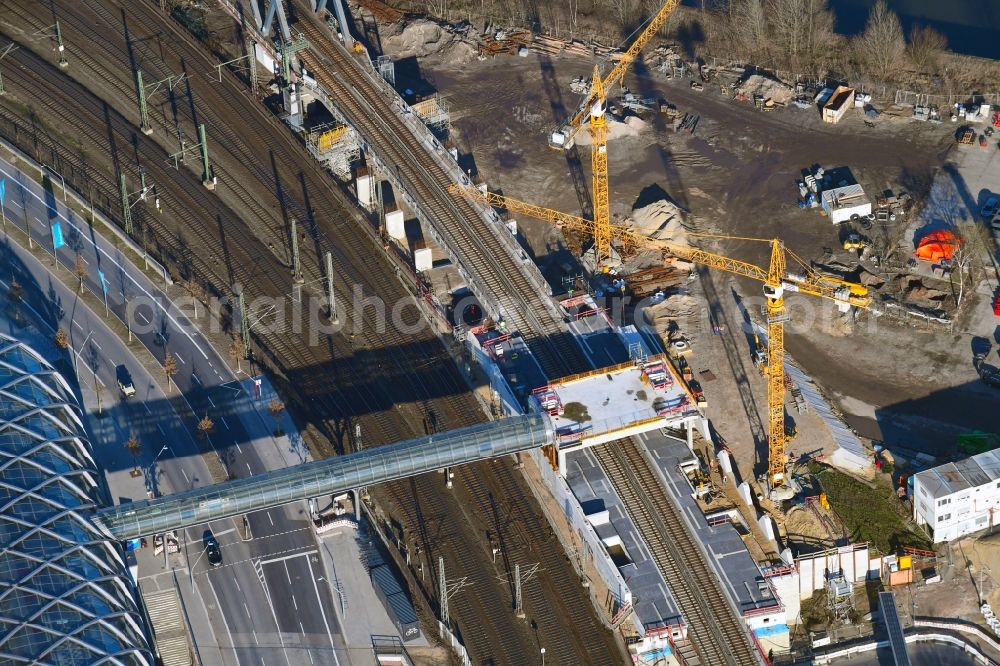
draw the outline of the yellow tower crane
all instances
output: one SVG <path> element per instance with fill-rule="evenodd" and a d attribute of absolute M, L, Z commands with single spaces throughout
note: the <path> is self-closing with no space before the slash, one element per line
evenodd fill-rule
<path fill-rule="evenodd" d="M 776 239 L 739 238 L 719 235 L 700 235 L 704 237 L 765 242 L 770 245 L 770 263 L 767 269 L 753 264 L 689 246 L 649 237 L 622 227 L 616 227 L 614 232 L 620 242 L 633 247 L 654 249 L 676 258 L 743 276 L 761 282 L 767 303 L 767 362 L 764 368 L 768 386 L 768 482 L 773 489 L 785 485 L 786 441 L 784 407 L 784 322 L 789 319 L 784 305 L 784 292 L 800 292 L 834 301 L 843 313 L 853 307 L 866 308 L 872 303 L 868 290 L 862 285 L 820 274 Z M 595 234 L 597 222 L 481 190 L 473 186 L 451 185 L 453 195 L 480 201 L 496 207 L 531 216 L 579 233 Z M 789 256 L 800 266 L 801 273 L 789 272 L 787 265 Z"/>
<path fill-rule="evenodd" d="M 607 104 L 606 92 L 613 86 L 621 83 L 627 70 L 645 46 L 665 24 L 669 17 L 679 4 L 680 0 L 667 0 L 607 75 L 602 79 L 599 66 L 595 66 L 591 88 L 576 113 L 561 130 L 553 133 L 549 144 L 556 148 L 565 149 L 572 146 L 576 133 L 582 128 L 584 119 L 589 118 L 588 126 L 592 139 L 592 197 L 594 221 L 593 229 L 595 264 L 611 256 L 611 225 L 607 157 L 607 138 L 608 130 L 605 115 Z"/>

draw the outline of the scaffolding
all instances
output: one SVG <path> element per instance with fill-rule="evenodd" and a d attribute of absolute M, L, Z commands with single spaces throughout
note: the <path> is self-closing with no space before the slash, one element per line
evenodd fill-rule
<path fill-rule="evenodd" d="M 846 580 L 842 570 L 826 574 L 827 605 L 831 618 L 850 624 L 852 612 L 855 608 L 853 587 L 851 583 Z"/>
<path fill-rule="evenodd" d="M 410 105 L 413 111 L 431 131 L 434 135 L 443 140 L 448 137 L 450 130 L 450 113 L 448 107 L 438 94 L 436 94 Z"/>
<path fill-rule="evenodd" d="M 347 180 L 351 178 L 353 166 L 361 160 L 361 144 L 360 139 L 356 131 L 348 125 L 335 122 L 321 125 L 312 128 L 307 136 L 307 147 L 314 157 L 333 172 L 340 179 Z"/>
<path fill-rule="evenodd" d="M 395 88 L 395 78 L 394 63 L 390 56 L 381 55 L 378 56 L 373 64 L 376 70 L 379 74 L 391 87 Z"/>

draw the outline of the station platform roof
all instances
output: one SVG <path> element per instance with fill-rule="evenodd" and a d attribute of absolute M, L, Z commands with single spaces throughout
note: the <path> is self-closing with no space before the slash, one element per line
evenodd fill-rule
<path fill-rule="evenodd" d="M 566 481 L 588 516 L 602 516 L 601 520 L 590 519 L 598 535 L 604 542 L 633 595 L 635 613 L 641 624 L 648 629 L 682 625 L 683 621 L 678 606 L 639 532 L 600 465 L 589 448 L 572 452 L 567 455 Z M 602 517 L 606 510 L 606 522 Z"/>
<path fill-rule="evenodd" d="M 690 460 L 693 454 L 684 441 L 657 431 L 640 434 L 638 438 L 649 450 L 667 481 L 665 489 L 676 505 L 686 516 L 686 523 L 693 529 L 695 538 L 702 543 L 708 552 L 710 565 L 714 567 L 731 599 L 735 601 L 740 614 L 751 615 L 769 609 L 777 609 L 779 603 L 770 587 L 733 524 L 729 521 L 716 525 L 710 525 L 692 496 L 693 489 L 680 466 L 682 462 Z"/>

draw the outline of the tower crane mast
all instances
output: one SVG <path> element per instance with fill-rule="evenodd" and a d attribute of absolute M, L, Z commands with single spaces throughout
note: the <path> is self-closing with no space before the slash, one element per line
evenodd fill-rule
<path fill-rule="evenodd" d="M 595 66 L 592 84 L 589 91 L 575 114 L 561 131 L 552 133 L 549 144 L 561 150 L 572 146 L 576 133 L 582 128 L 584 119 L 590 118 L 588 125 L 592 140 L 592 195 L 594 222 L 593 228 L 595 265 L 611 256 L 611 227 L 607 154 L 607 140 L 608 130 L 606 117 L 607 91 L 613 86 L 621 83 L 626 72 L 641 51 L 663 26 L 681 0 L 667 0 L 661 7 L 607 75 L 602 78 L 599 66 Z"/>
<path fill-rule="evenodd" d="M 622 227 L 615 227 L 614 232 L 617 241 L 625 245 L 656 250 L 673 257 L 745 277 L 762 283 L 766 300 L 767 330 L 767 362 L 764 368 L 767 381 L 768 429 L 768 482 L 773 489 L 785 485 L 786 445 L 784 398 L 784 323 L 789 319 L 784 303 L 785 292 L 799 292 L 833 301 L 843 313 L 852 308 L 868 308 L 872 300 L 867 288 L 862 285 L 821 274 L 785 247 L 781 239 L 740 238 L 717 235 L 702 235 L 706 237 L 769 243 L 770 261 L 767 269 L 754 264 L 687 245 L 649 237 Z M 528 215 L 566 229 L 596 236 L 597 222 L 478 189 L 474 186 L 452 185 L 450 189 L 453 195 L 480 201 L 489 205 Z M 788 271 L 788 256 L 797 263 L 801 273 Z"/>

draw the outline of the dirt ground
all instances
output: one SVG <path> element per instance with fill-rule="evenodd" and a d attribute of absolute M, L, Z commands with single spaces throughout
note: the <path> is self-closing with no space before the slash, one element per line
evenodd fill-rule
<path fill-rule="evenodd" d="M 790 107 L 763 114 L 749 104 L 724 98 L 712 83 L 702 91 L 691 90 L 687 80 L 668 80 L 658 73 L 627 76 L 626 83 L 637 95 L 666 98 L 682 112 L 701 116 L 694 133 L 673 133 L 657 116 L 636 136 L 623 136 L 608 146 L 612 214 L 626 216 L 636 204 L 667 195 L 689 213 L 687 222 L 703 232 L 758 238 L 780 237 L 806 263 L 840 255 L 838 229 L 816 211 L 798 209 L 795 182 L 809 166 L 847 167 L 872 197 L 886 189 L 925 192 L 942 165 L 953 157 L 954 126 L 922 123 L 882 115 L 870 129 L 859 112 L 852 112 L 838 125 L 823 124 L 815 111 Z M 979 382 L 971 363 L 970 343 L 973 336 L 990 334 L 985 288 L 972 308 L 973 322 L 959 319 L 954 331 L 922 328 L 862 313 L 855 322 L 838 314 L 832 304 L 794 295 L 787 301 L 793 320 L 786 325 L 788 353 L 832 396 L 861 436 L 936 453 L 952 448 L 955 432 L 969 429 L 1000 430 L 1000 414 L 990 407 L 998 396 Z M 546 147 L 546 135 L 572 110 L 579 98 L 568 89 L 571 79 L 592 72 L 593 62 L 569 57 L 551 58 L 532 53 L 525 58 L 505 57 L 450 66 L 445 58 L 424 61 L 421 75 L 445 98 L 452 111 L 453 141 L 467 157 L 465 164 L 503 194 L 578 214 L 589 197 L 589 148 L 580 148 L 583 188 L 576 188 L 565 154 Z M 530 219 L 517 221 L 543 268 L 550 252 L 565 263 L 558 232 Z M 723 307 L 738 295 L 749 298 L 754 310 L 763 301 L 757 284 L 716 275 Z M 763 264 L 767 247 L 757 242 L 728 240 L 717 243 L 718 252 Z M 721 423 L 725 417 L 710 406 L 709 412 L 727 441 L 753 441 L 746 428 Z M 749 379 L 756 401 L 763 400 L 764 383 Z M 740 350 L 742 364 L 750 368 L 748 346 Z M 802 448 L 823 448 L 826 443 L 809 439 Z"/>

